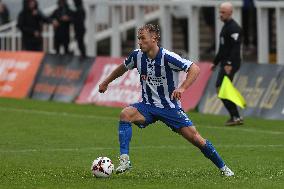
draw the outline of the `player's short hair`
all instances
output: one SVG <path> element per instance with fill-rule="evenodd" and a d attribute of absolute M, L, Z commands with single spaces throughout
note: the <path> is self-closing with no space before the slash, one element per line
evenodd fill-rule
<path fill-rule="evenodd" d="M 157 41 L 159 42 L 160 40 L 160 30 L 158 25 L 151 24 L 147 24 L 142 26 L 138 29 L 138 33 L 139 32 L 143 30 L 146 30 L 150 33 L 155 35 Z"/>

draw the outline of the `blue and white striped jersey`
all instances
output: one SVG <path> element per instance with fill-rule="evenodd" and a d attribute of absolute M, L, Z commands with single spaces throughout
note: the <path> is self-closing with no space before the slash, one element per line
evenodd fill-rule
<path fill-rule="evenodd" d="M 191 61 L 182 58 L 178 55 L 161 47 L 155 59 L 148 58 L 146 53 L 144 53 L 139 49 L 134 50 L 124 62 L 127 69 L 137 68 L 140 75 L 140 80 L 142 87 L 142 98 L 144 103 L 152 105 L 161 108 L 181 108 L 180 101 L 175 99 L 171 101 L 171 95 L 174 90 L 178 87 L 179 81 L 179 71 L 183 71 L 187 72 L 192 63 Z"/>

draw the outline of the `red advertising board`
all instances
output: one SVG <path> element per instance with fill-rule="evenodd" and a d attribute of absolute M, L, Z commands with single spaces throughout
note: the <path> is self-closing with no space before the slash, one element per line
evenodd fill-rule
<path fill-rule="evenodd" d="M 112 106 L 119 107 L 123 107 L 131 103 L 136 102 L 141 100 L 141 91 L 138 72 L 136 70 L 132 70 L 127 72 L 122 76 L 114 81 L 110 84 L 107 91 L 103 94 L 98 92 L 99 84 L 120 64 L 124 61 L 124 58 L 97 57 L 93 65 L 83 88 L 76 102 L 79 103 L 94 103 L 100 105 Z"/>
<path fill-rule="evenodd" d="M 98 92 L 99 84 L 120 64 L 124 61 L 124 58 L 97 57 L 95 61 L 83 88 L 76 102 L 79 103 L 94 103 L 100 105 L 110 106 L 117 107 L 124 107 L 129 104 L 141 101 L 141 93 L 140 78 L 138 73 L 136 69 L 127 72 L 122 76 L 114 81 L 110 84 L 107 91 L 103 94 Z M 199 77 L 195 83 L 183 94 L 182 103 L 184 109 L 187 110 L 195 108 L 201 96 L 209 78 L 211 74 L 210 67 L 210 63 L 200 63 L 198 64 L 201 69 L 201 73 Z M 180 76 L 181 78 L 185 77 L 185 74 Z"/>
<path fill-rule="evenodd" d="M 26 52 L 22 51 L 18 52 L 5 52 L 1 51 L 0 54 L 0 96 L 5 97 L 22 98 L 26 97 L 32 84 L 42 59 L 45 53 L 37 52 Z"/>
<path fill-rule="evenodd" d="M 194 83 L 182 94 L 182 98 L 181 101 L 183 109 L 186 111 L 193 109 L 197 106 L 204 92 L 209 79 L 212 73 L 211 68 L 211 66 L 212 64 L 208 62 L 201 62 L 196 64 L 200 67 L 200 73 L 198 77 Z M 179 80 L 182 81 L 182 79 Z"/>

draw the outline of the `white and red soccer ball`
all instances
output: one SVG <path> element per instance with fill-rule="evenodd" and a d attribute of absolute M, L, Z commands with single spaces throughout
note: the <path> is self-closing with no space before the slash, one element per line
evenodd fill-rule
<path fill-rule="evenodd" d="M 93 161 L 91 168 L 91 170 L 94 176 L 101 178 L 103 178 L 110 177 L 114 170 L 114 166 L 110 158 L 106 157 L 99 157 Z"/>

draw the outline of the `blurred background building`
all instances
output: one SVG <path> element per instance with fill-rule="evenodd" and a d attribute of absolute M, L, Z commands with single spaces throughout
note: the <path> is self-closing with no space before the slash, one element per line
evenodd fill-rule
<path fill-rule="evenodd" d="M 161 41 L 162 46 L 192 60 L 197 61 L 211 61 L 218 47 L 219 34 L 222 24 L 218 17 L 218 8 L 222 0 L 83 0 L 86 16 L 85 24 L 86 28 L 85 42 L 88 56 L 106 55 L 115 57 L 126 56 L 130 50 L 137 47 L 136 34 L 137 28 L 146 23 L 155 23 L 160 25 L 162 34 Z M 231 0 L 234 6 L 234 17 L 244 29 L 243 58 L 244 62 L 263 63 L 271 63 L 284 64 L 284 1 L 280 0 Z M 0 48 L 3 52 L 4 50 L 13 51 L 22 49 L 20 32 L 16 27 L 16 19 L 22 7 L 22 0 L 2 0 L 6 5 L 10 12 L 10 22 L 0 26 Z M 55 53 L 53 45 L 53 29 L 51 24 L 45 24 L 43 31 L 43 48 L 45 52 L 51 53 Z M 39 5 L 44 14 L 48 16 L 53 12 L 57 5 L 57 0 L 38 0 Z M 70 49 L 76 56 L 79 52 L 74 35 L 74 30 L 71 26 L 70 30 L 71 40 L 69 45 Z M 74 9 L 73 1 L 69 0 L 70 9 Z"/>

